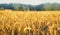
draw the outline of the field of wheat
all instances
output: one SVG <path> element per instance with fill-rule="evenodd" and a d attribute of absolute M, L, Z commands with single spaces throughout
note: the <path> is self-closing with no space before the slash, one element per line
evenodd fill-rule
<path fill-rule="evenodd" d="M 60 35 L 60 11 L 37 11 L 39 12 L 35 11 L 25 11 L 27 12 L 23 11 L 25 12 L 21 11 L 13 11 L 7 10 L 3 11 L 5 10 L 0 10 L 0 35 Z"/>

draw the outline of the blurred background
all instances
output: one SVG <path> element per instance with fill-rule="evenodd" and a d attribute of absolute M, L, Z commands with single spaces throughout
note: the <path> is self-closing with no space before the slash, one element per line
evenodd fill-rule
<path fill-rule="evenodd" d="M 10 10 L 16 10 L 23 11 L 25 10 L 36 11 L 34 10 L 39 11 L 47 11 L 45 10 L 49 11 L 60 10 L 60 0 L 0 0 L 0 9 L 3 10 L 7 9 Z"/>

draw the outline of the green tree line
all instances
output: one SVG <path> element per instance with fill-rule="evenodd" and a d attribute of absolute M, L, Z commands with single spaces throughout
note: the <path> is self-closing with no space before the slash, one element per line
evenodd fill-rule
<path fill-rule="evenodd" d="M 20 10 L 21 11 L 28 10 L 35 11 L 33 10 L 42 11 L 48 10 L 49 11 L 56 10 L 60 10 L 60 4 L 58 3 L 48 3 L 36 5 L 31 5 L 23 4 L 13 3 L 15 4 L 12 3 L 10 4 L 0 4 L 0 9 L 2 10 L 6 9 L 15 10 Z"/>

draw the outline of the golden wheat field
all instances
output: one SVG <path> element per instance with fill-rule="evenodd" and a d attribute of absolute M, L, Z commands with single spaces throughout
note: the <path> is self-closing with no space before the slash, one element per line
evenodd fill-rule
<path fill-rule="evenodd" d="M 25 12 L 21 11 L 13 11 L 7 10 L 3 11 L 5 10 L 0 10 L 0 35 L 60 35 L 60 11 L 37 11 L 39 12 L 35 11 L 23 11 Z"/>

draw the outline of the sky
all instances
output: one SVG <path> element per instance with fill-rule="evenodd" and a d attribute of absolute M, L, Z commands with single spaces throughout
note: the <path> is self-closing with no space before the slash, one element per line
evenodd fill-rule
<path fill-rule="evenodd" d="M 8 3 L 6 4 L 13 3 L 18 3 L 27 4 L 36 5 L 44 3 L 60 3 L 60 0 L 0 0 L 0 4 L 3 3 Z"/>

